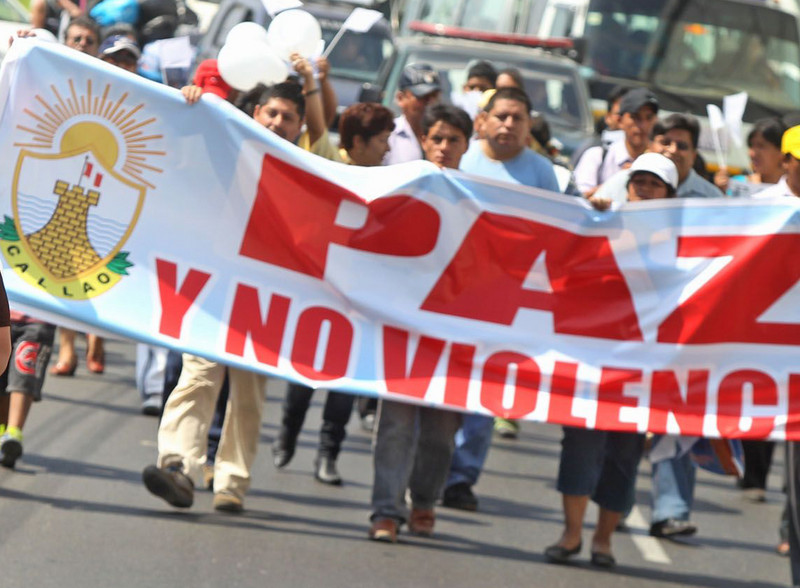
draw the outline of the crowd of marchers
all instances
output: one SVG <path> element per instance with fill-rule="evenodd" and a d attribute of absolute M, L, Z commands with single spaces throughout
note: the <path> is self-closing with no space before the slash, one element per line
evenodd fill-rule
<path fill-rule="evenodd" d="M 551 139 L 546 116 L 535 111 L 519 72 L 478 60 L 469 64 L 462 94 L 476 97 L 472 113 L 448 102 L 437 69 L 425 63 L 412 63 L 403 68 L 394 100 L 400 115 L 378 103 L 358 102 L 339 112 L 328 60 L 292 54 L 288 79 L 238 92 L 225 81 L 214 59 L 198 63 L 191 83 L 181 89 L 189 109 L 208 92 L 228 101 L 276 136 L 318 156 L 356 166 L 380 166 L 425 159 L 442 168 L 565 194 L 564 198 L 585 198 L 600 211 L 645 200 L 672 198 L 724 198 L 745 186 L 749 198 L 800 197 L 800 117 L 758 120 L 746 138 L 751 162 L 749 173 L 731 176 L 724 168 L 710 177 L 698 153 L 699 122 L 691 114 L 660 114 L 658 97 L 646 87 L 617 88 L 609 95 L 605 119 L 596 136 L 567 159 Z M 480 507 L 474 492 L 494 436 L 516 437 L 519 422 L 331 391 L 326 395 L 313 474 L 320 483 L 339 486 L 343 481 L 337 463 L 352 412 L 373 435 L 374 474 L 367 536 L 372 540 L 394 543 L 404 526 L 412 535 L 433 535 L 436 505 L 470 511 Z M 139 345 L 136 369 L 143 413 L 160 417 L 157 460 L 142 471 L 147 491 L 178 508 L 192 507 L 196 484 L 213 490 L 215 510 L 235 513 L 243 510 L 259 441 L 266 377 L 193 355 Z M 676 446 L 653 460 L 651 536 L 666 538 L 697 533 L 691 518 L 696 470 L 691 444 L 646 435 L 564 427 L 557 487 L 562 496 L 564 528 L 544 553 L 553 564 L 571 562 L 583 552 L 583 524 L 589 500 L 600 506 L 588 547 L 590 564 L 606 569 L 616 565 L 611 538 L 633 507 L 638 466 L 651 448 L 667 442 Z M 45 374 L 70 378 L 79 366 L 75 332 L 60 328 L 57 360 L 47 371 L 57 327 L 3 305 L 0 314 L 0 353 L 12 356 L 0 384 L 0 464 L 11 469 L 23 455 L 23 429 L 33 403 L 41 400 Z M 126 24 L 101 27 L 69 0 L 60 0 L 57 15 L 46 1 L 33 2 L 34 27 L 51 28 L 68 50 L 89 54 L 135 74 L 142 55 L 138 33 Z M 290 382 L 281 407 L 281 425 L 271 450 L 278 470 L 291 462 L 314 389 Z M 795 528 L 798 480 L 794 445 L 790 442 L 787 509 L 783 521 L 775 521 L 779 553 L 792 554 L 794 582 L 800 585 L 800 529 Z M 763 501 L 775 443 L 745 440 L 742 491 L 751 501 Z M 101 375 L 104 368 L 102 339 L 87 333 L 86 369 Z"/>

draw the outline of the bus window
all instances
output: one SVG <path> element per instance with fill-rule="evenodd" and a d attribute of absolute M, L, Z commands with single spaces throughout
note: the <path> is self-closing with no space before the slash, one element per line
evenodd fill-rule
<path fill-rule="evenodd" d="M 510 12 L 513 6 L 510 2 L 499 3 L 495 0 L 465 0 L 463 9 L 462 26 L 469 29 L 497 32 L 503 32 L 509 29 L 512 18 Z"/>
<path fill-rule="evenodd" d="M 419 4 L 408 11 L 414 16 L 411 20 L 417 20 L 428 23 L 446 25 L 491 32 L 513 32 L 524 3 L 519 0 L 506 0 L 502 2 L 495 0 L 419 0 Z"/>
<path fill-rule="evenodd" d="M 751 99 L 775 110 L 797 109 L 800 104 L 800 50 L 796 17 L 759 5 L 735 1 L 667 3 L 643 2 L 639 0 L 590 0 L 584 33 L 587 45 L 585 65 L 596 75 L 640 81 L 682 94 L 693 93 L 707 96 L 708 100 L 739 91 L 747 91 Z"/>
<path fill-rule="evenodd" d="M 422 0 L 418 20 L 429 23 L 456 24 L 457 16 L 460 12 L 459 8 L 462 0 Z"/>

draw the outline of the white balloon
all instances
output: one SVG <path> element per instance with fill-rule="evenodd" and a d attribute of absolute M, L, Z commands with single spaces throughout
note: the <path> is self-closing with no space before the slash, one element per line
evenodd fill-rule
<path fill-rule="evenodd" d="M 263 61 L 261 65 L 260 82 L 266 85 L 271 85 L 285 81 L 289 75 L 289 69 L 286 63 L 278 57 L 274 50 L 265 43 L 269 51 L 263 56 Z"/>
<path fill-rule="evenodd" d="M 225 82 L 232 87 L 240 91 L 249 91 L 259 83 L 270 85 L 286 80 L 288 73 L 287 65 L 277 56 L 272 48 L 264 42 L 250 40 L 227 43 L 220 49 L 217 60 L 220 74 Z"/>
<path fill-rule="evenodd" d="M 267 42 L 267 32 L 265 28 L 258 24 L 253 22 L 241 22 L 233 27 L 228 33 L 226 37 L 225 43 L 244 41 L 248 42 L 253 41 Z"/>
<path fill-rule="evenodd" d="M 314 16 L 304 10 L 296 9 L 291 9 L 279 13 L 272 21 L 267 31 L 269 45 L 274 48 L 279 57 L 288 62 L 290 53 L 296 52 L 307 58 L 317 54 L 322 35 L 319 23 Z"/>

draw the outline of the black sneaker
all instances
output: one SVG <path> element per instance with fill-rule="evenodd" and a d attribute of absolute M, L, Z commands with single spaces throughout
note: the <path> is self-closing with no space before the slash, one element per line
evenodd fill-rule
<path fill-rule="evenodd" d="M 453 485 L 445 489 L 442 502 L 443 506 L 456 509 L 468 511 L 477 511 L 478 507 L 478 500 L 471 490 L 471 486 L 467 482 L 462 482 Z"/>
<path fill-rule="evenodd" d="M 315 470 L 314 475 L 315 479 L 320 482 L 325 484 L 337 486 L 342 485 L 342 479 L 336 467 L 336 462 L 333 458 L 325 456 L 320 456 L 315 460 L 314 465 Z"/>
<path fill-rule="evenodd" d="M 687 536 L 695 534 L 698 527 L 689 521 L 670 518 L 665 520 L 655 522 L 650 526 L 649 534 L 654 537 L 667 538 L 675 536 Z"/>
<path fill-rule="evenodd" d="M 171 505 L 180 508 L 188 508 L 192 506 L 193 500 L 194 485 L 191 479 L 182 472 L 180 465 L 170 465 L 162 468 L 152 465 L 144 469 L 142 477 L 146 488 L 153 494 L 163 499 Z"/>
<path fill-rule="evenodd" d="M 22 443 L 20 439 L 6 432 L 0 439 L 0 465 L 6 468 L 14 468 L 16 461 L 22 455 L 23 451 Z"/>

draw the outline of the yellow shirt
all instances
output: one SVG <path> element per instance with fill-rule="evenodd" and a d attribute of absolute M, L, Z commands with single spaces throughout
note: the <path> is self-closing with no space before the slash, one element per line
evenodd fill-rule
<path fill-rule="evenodd" d="M 329 160 L 340 162 L 343 161 L 337 149 L 331 143 L 327 129 L 323 134 L 313 145 L 310 145 L 309 133 L 306 129 L 301 135 L 297 143 L 299 147 L 314 154 Z"/>

